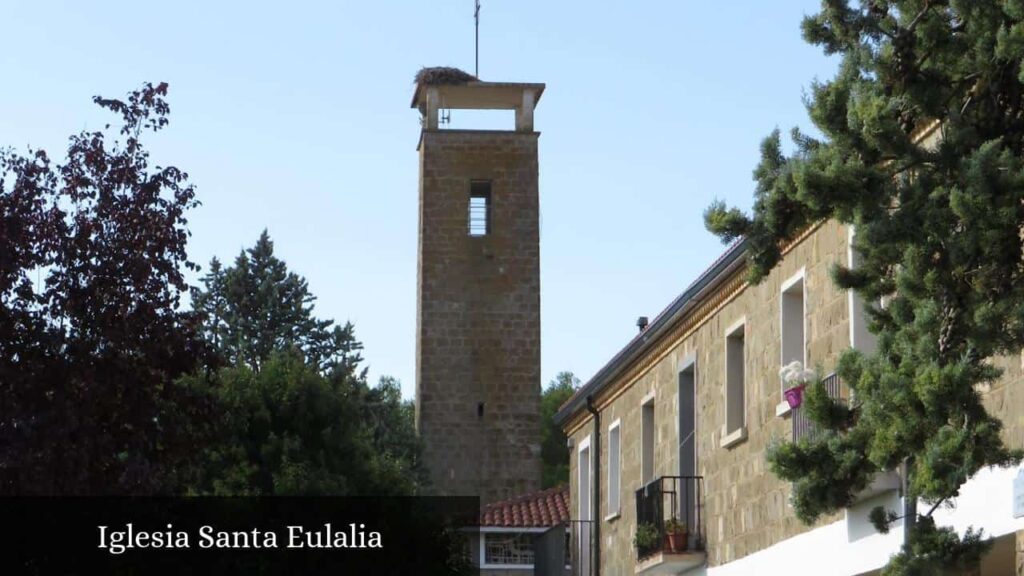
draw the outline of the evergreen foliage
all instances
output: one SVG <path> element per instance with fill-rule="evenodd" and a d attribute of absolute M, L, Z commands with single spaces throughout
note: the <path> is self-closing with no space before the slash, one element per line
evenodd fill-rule
<path fill-rule="evenodd" d="M 203 318 L 203 334 L 209 346 L 218 352 L 218 360 L 188 380 L 189 388 L 207 395 L 224 415 L 216 432 L 216 440 L 205 448 L 194 471 L 190 490 L 200 494 L 235 495 L 412 495 L 426 482 L 411 402 L 402 401 L 399 381 L 384 376 L 376 387 L 369 387 L 360 352 L 362 348 L 350 323 L 340 327 L 313 315 L 314 298 L 304 280 L 273 254 L 273 244 L 265 230 L 253 247 L 243 251 L 227 269 L 214 259 L 193 304 Z"/>
<path fill-rule="evenodd" d="M 338 327 L 332 320 L 318 319 L 313 314 L 315 298 L 310 292 L 306 280 L 288 269 L 286 263 L 275 256 L 272 241 L 265 229 L 254 246 L 241 252 L 231 267 L 224 268 L 216 257 L 211 261 L 208 273 L 202 278 L 203 285 L 193 296 L 194 308 L 204 316 L 203 332 L 207 341 L 219 354 L 223 362 L 232 365 L 245 364 L 257 372 L 273 352 L 291 349 L 299 350 L 307 361 L 324 372 L 335 367 L 346 370 L 358 364 L 362 359 L 358 352 L 362 347 L 355 339 L 353 326 L 349 323 Z"/>
<path fill-rule="evenodd" d="M 876 305 L 869 307 L 871 331 L 878 335 L 878 350 L 869 354 L 846 352 L 837 370 L 857 399 L 851 410 L 831 409 L 826 395 L 810 390 L 808 409 L 828 432 L 813 440 L 777 446 L 768 458 L 775 473 L 794 484 L 794 506 L 805 522 L 844 508 L 878 471 L 907 467 L 910 502 L 918 498 L 935 506 L 956 496 L 961 485 L 982 467 L 1017 463 L 1022 455 L 1004 445 L 1001 422 L 986 411 L 978 388 L 997 379 L 1001 372 L 988 360 L 1000 354 L 1017 354 L 1024 345 L 1024 272 L 1022 257 L 1024 203 L 1024 1 L 966 0 L 823 0 L 821 12 L 803 20 L 804 39 L 842 58 L 835 78 L 813 84 L 808 100 L 809 115 L 823 136 L 817 139 L 793 130 L 794 153 L 784 154 L 778 130 L 763 142 L 752 216 L 717 202 L 704 213 L 707 227 L 725 240 L 747 236 L 751 280 L 761 281 L 781 259 L 780 245 L 819 220 L 833 219 L 855 227 L 854 246 L 863 261 L 855 271 L 837 264 L 833 281 Z M 910 538 L 884 572 L 889 575 L 930 574 L 939 565 L 952 568 L 975 564 L 984 545 L 978 532 L 961 537 L 915 512 L 908 518 Z M 897 518 L 883 511 L 872 515 L 884 529 Z M 937 124 L 935 141 L 921 142 L 922 130 Z"/>

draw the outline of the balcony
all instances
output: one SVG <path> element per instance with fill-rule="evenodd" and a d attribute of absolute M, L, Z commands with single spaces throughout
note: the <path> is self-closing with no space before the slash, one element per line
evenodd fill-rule
<path fill-rule="evenodd" d="M 806 411 L 803 406 L 798 406 L 792 410 L 792 441 L 795 442 L 805 439 L 811 440 L 819 436 L 822 432 L 818 426 L 807 417 Z M 841 402 L 845 402 L 842 392 L 843 385 L 837 374 L 833 373 L 822 379 L 828 396 L 832 399 Z"/>
<path fill-rule="evenodd" d="M 889 470 L 878 473 L 870 484 L 862 491 L 854 495 L 853 502 L 858 503 L 886 492 L 899 489 L 901 481 L 899 475 L 896 471 Z M 794 409 L 792 415 L 792 441 L 796 442 L 804 439 L 813 440 L 822 434 L 820 427 L 809 419 L 804 408 L 801 406 Z M 851 393 L 843 384 L 836 373 L 832 373 L 822 380 L 829 397 L 842 403 L 847 403 Z"/>
<path fill-rule="evenodd" d="M 635 541 L 637 556 L 636 575 L 670 574 L 676 575 L 706 564 L 706 531 L 702 515 L 703 501 L 703 478 L 696 476 L 664 476 L 654 480 L 636 492 L 637 530 L 638 536 Z"/>

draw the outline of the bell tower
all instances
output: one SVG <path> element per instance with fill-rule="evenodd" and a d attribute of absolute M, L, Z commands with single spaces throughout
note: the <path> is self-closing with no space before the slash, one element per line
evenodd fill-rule
<path fill-rule="evenodd" d="M 538 174 L 538 133 L 534 129 L 533 114 L 545 84 L 484 82 L 450 69 L 426 69 L 419 74 L 412 106 L 420 111 L 422 127 L 419 144 L 419 224 L 416 393 L 416 426 L 424 444 L 424 457 L 431 474 L 432 492 L 441 495 L 479 495 L 485 503 L 536 490 L 541 486 L 540 429 L 540 309 Z M 514 130 L 439 129 L 439 117 L 458 109 L 515 110 Z"/>

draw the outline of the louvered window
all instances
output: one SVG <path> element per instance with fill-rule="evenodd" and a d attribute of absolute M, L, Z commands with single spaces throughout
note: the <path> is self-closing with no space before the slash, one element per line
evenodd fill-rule
<path fill-rule="evenodd" d="M 468 227 L 469 235 L 474 237 L 485 236 L 489 234 L 491 226 L 491 183 L 488 181 L 473 181 L 470 187 L 470 195 L 468 215 Z"/>

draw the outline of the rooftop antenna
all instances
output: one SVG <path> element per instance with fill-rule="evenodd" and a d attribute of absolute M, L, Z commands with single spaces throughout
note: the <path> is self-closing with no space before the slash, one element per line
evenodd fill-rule
<path fill-rule="evenodd" d="M 480 10 L 481 7 L 480 0 L 475 0 L 475 10 L 474 14 L 475 24 L 475 75 L 479 81 L 479 32 Z"/>

